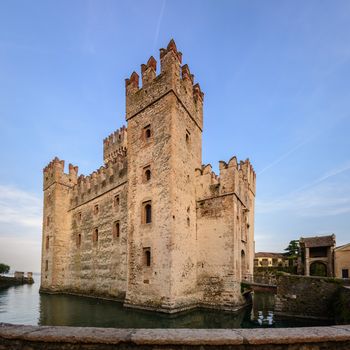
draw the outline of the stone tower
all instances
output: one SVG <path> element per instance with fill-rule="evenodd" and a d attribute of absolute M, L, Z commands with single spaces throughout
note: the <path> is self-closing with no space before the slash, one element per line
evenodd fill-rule
<path fill-rule="evenodd" d="M 196 268 L 196 257 L 194 253 L 196 234 L 196 210 L 194 180 L 194 169 L 201 166 L 202 120 L 202 111 L 203 95 L 198 84 L 193 85 L 193 78 L 187 65 L 181 66 L 182 54 L 178 51 L 172 39 L 166 49 L 160 49 L 160 75 L 156 75 L 156 61 L 152 56 L 146 64 L 141 66 L 142 78 L 142 86 L 139 86 L 139 76 L 134 72 L 126 82 L 126 119 L 128 123 L 128 200 L 129 273 L 126 300 L 127 305 L 140 305 L 165 309 L 179 308 L 184 303 L 195 298 Z"/>
<path fill-rule="evenodd" d="M 70 165 L 68 173 L 64 173 L 64 162 L 56 158 L 44 169 L 44 206 L 41 291 L 95 296 L 122 301 L 125 306 L 150 309 L 165 312 L 175 312 L 199 306 L 235 310 L 244 304 L 240 289 L 240 282 L 253 272 L 254 240 L 255 173 L 249 160 L 237 162 L 236 156 L 219 163 L 220 175 L 215 175 L 210 164 L 202 165 L 203 94 L 186 64 L 182 66 L 182 56 L 172 39 L 166 49 L 160 49 L 160 68 L 157 74 L 157 61 L 152 56 L 141 68 L 141 77 L 134 71 L 125 83 L 127 127 L 123 126 L 103 140 L 103 157 L 104 165 L 88 176 L 78 175 L 78 168 Z"/>
<path fill-rule="evenodd" d="M 41 288 L 49 288 L 53 291 L 61 289 L 64 284 L 66 274 L 67 262 L 66 250 L 70 243 L 70 238 L 69 236 L 71 219 L 69 209 L 71 193 L 72 188 L 77 182 L 78 167 L 69 164 L 69 174 L 64 173 L 64 161 L 60 160 L 56 157 L 48 166 L 44 168 L 43 181 L 44 199 L 43 222 L 42 250 L 41 275 Z"/>

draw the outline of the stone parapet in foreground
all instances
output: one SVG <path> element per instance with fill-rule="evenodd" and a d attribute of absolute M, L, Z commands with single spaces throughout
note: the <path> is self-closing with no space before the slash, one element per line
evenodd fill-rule
<path fill-rule="evenodd" d="M 5 349 L 15 350 L 20 349 L 67 349 L 71 350 L 80 349 L 98 350 L 121 349 L 179 349 L 184 350 L 197 348 L 201 350 L 205 348 L 216 349 L 237 349 L 282 350 L 286 349 L 291 350 L 304 349 L 302 350 L 350 349 L 350 325 L 322 327 L 267 329 L 124 329 L 79 327 L 31 326 L 0 324 L 0 350 Z"/>

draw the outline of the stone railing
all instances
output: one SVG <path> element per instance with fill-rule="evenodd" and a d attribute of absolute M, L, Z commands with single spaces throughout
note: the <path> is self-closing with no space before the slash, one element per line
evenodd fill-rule
<path fill-rule="evenodd" d="M 27 349 L 65 349 L 74 350 L 78 349 L 103 350 L 118 349 L 122 350 L 143 349 L 157 349 L 202 350 L 206 349 L 249 350 L 255 349 L 264 350 L 324 350 L 329 349 L 346 350 L 350 349 L 350 325 L 341 326 L 273 329 L 121 329 L 77 327 L 47 327 L 0 324 L 0 349 L 22 350 Z"/>

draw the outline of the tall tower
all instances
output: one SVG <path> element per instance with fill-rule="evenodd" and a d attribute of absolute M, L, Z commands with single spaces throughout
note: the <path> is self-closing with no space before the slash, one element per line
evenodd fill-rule
<path fill-rule="evenodd" d="M 195 304 L 197 298 L 196 283 L 196 208 L 194 179 L 195 169 L 201 167 L 201 154 L 203 115 L 203 95 L 198 84 L 193 84 L 193 77 L 187 65 L 182 65 L 182 55 L 177 49 L 175 43 L 172 39 L 166 49 L 160 49 L 160 75 L 156 73 L 156 60 L 152 57 L 141 68 L 143 86 L 139 87 L 139 75 L 133 72 L 130 78 L 126 80 L 126 119 L 128 123 L 127 147 L 128 151 L 128 283 L 125 305 L 172 311 L 184 309 L 189 305 Z"/>
<path fill-rule="evenodd" d="M 77 181 L 78 168 L 70 164 L 68 174 L 64 173 L 64 161 L 60 160 L 56 157 L 48 166 L 44 168 L 44 178 L 43 183 L 44 197 L 43 220 L 42 248 L 41 275 L 41 291 L 52 291 L 61 290 L 65 283 L 65 279 L 67 275 L 67 256 L 70 243 L 70 212 L 68 211 L 70 203 L 71 191 L 70 191 Z"/>

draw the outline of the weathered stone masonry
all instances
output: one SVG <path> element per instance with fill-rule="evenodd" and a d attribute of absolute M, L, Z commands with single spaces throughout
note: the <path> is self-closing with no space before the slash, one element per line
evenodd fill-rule
<path fill-rule="evenodd" d="M 202 165 L 203 94 L 186 64 L 182 65 L 182 56 L 172 39 L 166 49 L 160 49 L 160 74 L 157 75 L 157 61 L 152 57 L 141 68 L 142 87 L 135 71 L 126 82 L 126 112 L 127 128 L 123 127 L 104 140 L 104 165 L 88 176 L 78 175 L 78 167 L 69 164 L 69 173 L 64 173 L 64 161 L 55 158 L 44 170 L 44 204 L 41 291 L 73 293 L 123 300 L 126 306 L 173 312 L 198 306 L 234 309 L 243 304 L 240 289 L 241 276 L 253 273 L 254 238 L 255 173 L 249 161 L 238 162 L 234 156 L 228 163 L 221 161 L 219 177 L 213 172 L 210 165 Z"/>
<path fill-rule="evenodd" d="M 74 327 L 45 327 L 1 324 L 0 322 L 0 349 L 24 350 L 35 349 L 56 350 L 60 349 L 65 350 L 112 350 L 139 349 L 154 350 L 158 349 L 179 350 L 226 350 L 336 350 L 348 350 L 350 346 L 350 325 L 326 327 L 287 328 L 277 329 L 126 329 L 104 328 Z"/>

